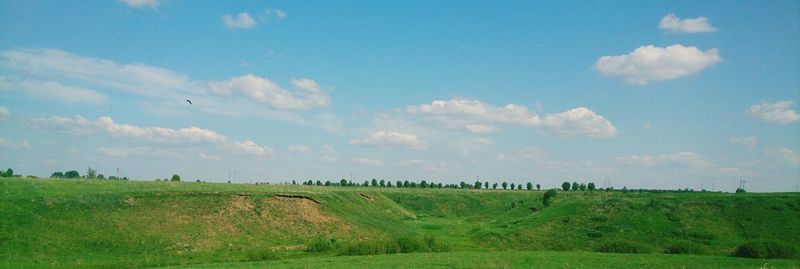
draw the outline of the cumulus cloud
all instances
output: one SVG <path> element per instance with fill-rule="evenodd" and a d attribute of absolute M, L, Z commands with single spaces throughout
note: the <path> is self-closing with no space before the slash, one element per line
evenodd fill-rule
<path fill-rule="evenodd" d="M 30 96 L 53 99 L 72 104 L 80 103 L 87 104 L 98 105 L 106 102 L 106 96 L 93 90 L 80 87 L 69 86 L 53 81 L 43 81 L 27 79 L 19 80 L 20 81 L 9 80 L 7 85 L 1 86 L 4 88 L 9 88 L 12 90 L 18 89 L 23 91 Z"/>
<path fill-rule="evenodd" d="M 246 12 L 242 12 L 234 16 L 227 14 L 222 17 L 222 20 L 225 26 L 230 29 L 238 28 L 243 29 L 250 29 L 256 25 L 256 21 Z"/>
<path fill-rule="evenodd" d="M 708 167 L 712 165 L 702 157 L 702 155 L 692 152 L 679 152 L 674 154 L 654 155 L 637 155 L 625 157 L 618 157 L 617 161 L 631 165 L 644 166 L 679 165 L 696 168 Z"/>
<path fill-rule="evenodd" d="M 161 1 L 157 0 L 121 0 L 119 1 L 131 7 L 138 8 L 157 8 L 160 3 L 159 2 Z"/>
<path fill-rule="evenodd" d="M 234 142 L 231 144 L 232 148 L 236 151 L 254 155 L 259 155 L 272 154 L 273 150 L 270 148 L 261 146 L 252 141 L 249 140 L 241 142 Z"/>
<path fill-rule="evenodd" d="M 141 127 L 133 125 L 116 123 L 109 117 L 101 117 L 95 120 L 89 120 L 79 116 L 71 117 L 61 117 L 58 116 L 49 118 L 36 118 L 32 119 L 33 126 L 39 128 L 55 130 L 75 135 L 81 135 L 102 134 L 120 138 L 128 138 L 141 141 L 170 144 L 208 143 L 231 149 L 238 152 L 257 155 L 272 154 L 272 149 L 260 146 L 249 140 L 241 142 L 237 141 L 231 141 L 223 135 L 211 130 L 196 127 L 192 127 L 176 129 L 161 127 Z"/>
<path fill-rule="evenodd" d="M 463 128 L 474 133 L 484 133 L 498 131 L 495 125 L 516 126 L 537 128 L 566 137 L 597 137 L 604 138 L 616 136 L 616 129 L 611 122 L 587 108 L 579 107 L 560 113 L 548 114 L 543 118 L 535 113 L 529 111 L 526 106 L 515 104 L 508 104 L 502 107 L 493 106 L 477 100 L 471 100 L 458 98 L 450 100 L 434 100 L 432 103 L 406 107 L 406 113 L 423 116 L 426 120 L 433 121 L 449 128 Z"/>
<path fill-rule="evenodd" d="M 96 149 L 97 153 L 107 156 L 112 157 L 142 156 L 152 156 L 163 157 L 176 158 L 176 159 L 185 157 L 183 155 L 177 152 L 165 149 L 154 148 L 148 147 L 126 147 L 122 148 L 112 147 L 100 147 Z"/>
<path fill-rule="evenodd" d="M 217 81 L 209 82 L 209 87 L 212 93 L 224 96 L 231 96 L 240 95 L 248 99 L 262 104 L 274 109 L 308 109 L 318 107 L 327 107 L 330 103 L 330 98 L 326 92 L 314 81 L 309 79 L 292 79 L 291 84 L 297 89 L 294 92 L 284 89 L 274 82 L 266 78 L 250 74 L 232 78 L 226 81 Z"/>
<path fill-rule="evenodd" d="M 792 108 L 796 102 L 792 100 L 784 100 L 773 103 L 763 102 L 752 106 L 746 111 L 751 115 L 765 122 L 780 124 L 787 124 L 800 122 L 800 115 Z"/>
<path fill-rule="evenodd" d="M 7 139 L 0 138 L 0 146 L 1 148 L 12 149 L 19 149 L 28 148 L 30 143 L 26 140 L 19 141 L 15 142 Z"/>
<path fill-rule="evenodd" d="M 164 99 L 181 100 L 188 95 L 194 95 L 203 93 L 204 89 L 200 88 L 186 76 L 167 69 L 141 64 L 121 64 L 109 60 L 82 56 L 56 49 L 22 49 L 5 50 L 0 55 L 0 66 L 6 69 L 17 71 L 42 81 L 55 81 L 59 82 L 68 81 L 91 86 L 97 88 L 120 91 L 153 98 Z M 86 89 L 80 89 L 72 87 L 72 92 L 80 92 L 86 95 L 94 96 L 95 101 L 101 99 L 97 95 L 87 94 Z M 64 88 L 64 86 L 51 84 L 51 88 Z"/>
<path fill-rule="evenodd" d="M 416 135 L 411 133 L 410 133 L 379 131 L 367 135 L 361 139 L 356 139 L 350 140 L 350 144 L 360 146 L 369 146 L 385 148 L 396 148 L 419 149 L 425 149 L 426 147 L 425 142 Z"/>
<path fill-rule="evenodd" d="M 800 165 L 800 152 L 785 148 L 780 148 L 768 151 L 769 155 L 779 160 L 787 162 L 792 164 L 799 165 Z"/>
<path fill-rule="evenodd" d="M 290 145 L 287 147 L 290 152 L 300 153 L 304 153 L 308 152 L 308 147 L 304 145 Z"/>
<path fill-rule="evenodd" d="M 677 33 L 703 33 L 714 32 L 718 30 L 718 29 L 714 27 L 708 22 L 708 18 L 704 17 L 700 17 L 688 19 L 682 19 L 678 18 L 675 14 L 668 14 L 660 20 L 659 28 L 668 32 Z"/>
<path fill-rule="evenodd" d="M 0 118 L 4 118 L 12 116 L 10 111 L 7 107 L 3 106 L 0 106 Z"/>
<path fill-rule="evenodd" d="M 688 47 L 679 44 L 675 44 L 664 48 L 651 45 L 640 47 L 627 55 L 603 56 L 594 63 L 594 68 L 603 75 L 619 77 L 632 84 L 645 85 L 652 81 L 672 80 L 697 73 L 716 64 L 721 61 L 718 50 L 714 48 L 704 51 L 692 46 Z"/>
<path fill-rule="evenodd" d="M 472 140 L 473 145 L 474 144 L 481 145 L 493 145 L 496 143 L 492 140 L 487 138 L 479 138 Z"/>
<path fill-rule="evenodd" d="M 606 138 L 616 136 L 616 128 L 607 120 L 603 117 L 584 107 L 579 107 L 560 113 L 550 114 L 544 117 L 543 121 L 543 125 L 548 127 L 549 130 L 563 136 L 572 137 L 584 136 Z"/>
<path fill-rule="evenodd" d="M 743 145 L 748 147 L 752 149 L 755 148 L 758 142 L 758 138 L 754 136 L 750 136 L 746 137 L 732 137 L 728 139 L 728 142 L 732 144 Z"/>
<path fill-rule="evenodd" d="M 365 158 L 359 158 L 351 160 L 353 161 L 351 162 L 358 165 L 369 166 L 383 166 L 385 163 L 381 160 Z"/>

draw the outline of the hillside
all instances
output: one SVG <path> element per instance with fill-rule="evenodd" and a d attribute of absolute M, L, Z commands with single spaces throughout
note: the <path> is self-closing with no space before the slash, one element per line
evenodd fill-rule
<path fill-rule="evenodd" d="M 549 207 L 542 206 L 542 191 L 510 191 L 292 186 L 120 181 L 2 179 L 0 183 L 0 268 L 103 268 L 141 267 L 315 257 L 336 255 L 335 251 L 308 253 L 304 251 L 309 244 L 322 240 L 344 245 L 422 237 L 433 239 L 451 252 L 476 251 L 595 251 L 624 247 L 647 253 L 677 252 L 721 256 L 729 256 L 738 245 L 752 239 L 768 239 L 796 246 L 800 239 L 800 193 L 742 194 L 706 193 L 561 192 Z"/>

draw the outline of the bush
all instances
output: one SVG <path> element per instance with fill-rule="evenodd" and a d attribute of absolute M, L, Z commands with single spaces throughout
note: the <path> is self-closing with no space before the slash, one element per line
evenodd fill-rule
<path fill-rule="evenodd" d="M 374 255 L 400 253 L 423 252 L 443 252 L 448 250 L 448 247 L 442 242 L 436 238 L 431 236 L 423 236 L 421 237 L 405 237 L 394 240 L 374 241 L 368 241 L 358 242 L 347 246 L 341 249 L 338 254 L 341 255 Z"/>
<path fill-rule="evenodd" d="M 181 180 L 180 176 L 176 174 L 175 174 L 171 177 L 170 181 L 176 182 L 180 182 Z"/>
<path fill-rule="evenodd" d="M 258 261 L 273 260 L 277 259 L 277 255 L 275 254 L 273 250 L 268 249 L 264 248 L 261 248 L 257 249 L 251 249 L 245 252 L 246 258 L 247 256 L 248 261 Z"/>
<path fill-rule="evenodd" d="M 680 242 L 676 242 L 668 246 L 664 249 L 664 253 L 671 254 L 699 254 L 697 255 L 705 254 L 708 252 L 705 246 L 700 245 L 689 241 L 684 241 Z"/>
<path fill-rule="evenodd" d="M 307 252 L 323 252 L 332 251 L 340 248 L 341 244 L 337 240 L 335 237 L 325 238 L 327 237 L 319 237 L 315 239 L 310 243 L 309 243 L 306 249 Z"/>
<path fill-rule="evenodd" d="M 557 191 L 554 189 L 550 189 L 544 193 L 543 200 L 543 205 L 548 206 L 550 205 L 550 201 L 551 199 L 556 197 L 557 195 Z"/>
<path fill-rule="evenodd" d="M 629 241 L 624 241 L 620 240 L 616 241 L 607 242 L 599 246 L 596 251 L 600 252 L 613 253 L 649 253 L 653 252 L 652 247 L 637 242 Z"/>
<path fill-rule="evenodd" d="M 782 259 L 787 259 L 799 257 L 797 249 L 793 246 L 784 242 L 768 240 L 761 240 L 757 241 L 750 241 L 738 246 L 734 252 L 734 256 L 748 258 L 759 258 Z"/>

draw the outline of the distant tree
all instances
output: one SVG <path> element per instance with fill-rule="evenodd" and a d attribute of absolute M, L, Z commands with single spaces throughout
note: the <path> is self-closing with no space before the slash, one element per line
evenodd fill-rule
<path fill-rule="evenodd" d="M 482 183 L 480 181 L 476 181 L 474 187 L 476 189 L 481 189 Z"/>
<path fill-rule="evenodd" d="M 409 181 L 407 180 L 406 179 L 403 183 L 403 187 L 406 188 L 411 187 L 411 185 Z"/>
<path fill-rule="evenodd" d="M 162 180 L 158 178 L 154 181 L 159 182 Z"/>
<path fill-rule="evenodd" d="M 372 183 L 372 187 L 376 187 L 378 186 L 378 182 L 374 177 L 371 182 Z"/>
<path fill-rule="evenodd" d="M 391 188 L 392 186 L 393 188 L 392 183 L 391 181 L 387 181 L 387 187 Z"/>
<path fill-rule="evenodd" d="M 385 187 L 386 185 L 386 184 L 385 180 L 381 179 L 383 180 L 380 180 L 379 185 L 381 187 Z"/>
<path fill-rule="evenodd" d="M 97 179 L 104 180 L 105 178 L 106 177 L 102 174 L 98 174 L 97 177 Z"/>
<path fill-rule="evenodd" d="M 587 187 L 589 191 L 594 191 L 596 188 L 595 184 L 593 182 L 589 182 L 591 183 L 588 183 Z"/>
<path fill-rule="evenodd" d="M 12 177 L 14 172 L 12 168 L 8 168 L 8 169 L 4 171 L 0 171 L 0 177 Z"/>
<path fill-rule="evenodd" d="M 394 186 L 399 187 L 403 187 L 403 183 L 399 180 L 397 180 L 396 183 L 396 185 Z"/>
<path fill-rule="evenodd" d="M 550 205 L 551 201 L 551 199 L 555 198 L 557 196 L 557 192 L 555 189 L 551 189 L 547 191 L 546 191 L 543 197 L 543 205 L 548 206 Z"/>
<path fill-rule="evenodd" d="M 540 184 L 536 184 L 537 191 L 538 190 L 542 189 L 541 188 L 541 185 Z"/>
<path fill-rule="evenodd" d="M 340 180 L 340 185 L 343 186 L 347 186 L 348 184 L 347 180 L 343 178 L 343 179 Z"/>
<path fill-rule="evenodd" d="M 736 193 L 746 193 L 746 190 L 742 188 L 737 188 L 735 192 Z"/>
<path fill-rule="evenodd" d="M 511 190 L 514 190 L 515 188 L 515 183 L 511 183 L 510 186 L 511 186 Z"/>
<path fill-rule="evenodd" d="M 324 184 L 319 180 L 317 180 L 316 183 L 317 186 L 321 186 Z"/>
<path fill-rule="evenodd" d="M 201 183 L 201 180 L 197 179 L 196 182 L 197 183 Z"/>
<path fill-rule="evenodd" d="M 562 189 L 565 191 L 569 191 L 571 186 L 572 185 L 568 182 L 564 182 L 562 185 Z"/>
<path fill-rule="evenodd" d="M 324 182 L 324 186 L 331 186 L 331 182 L 329 180 L 326 180 L 325 184 Z"/>
<path fill-rule="evenodd" d="M 410 185 L 409 187 L 411 188 L 415 188 L 417 187 L 417 183 L 412 181 L 411 180 Z"/>
<path fill-rule="evenodd" d="M 296 181 L 294 180 L 292 180 L 292 185 L 297 185 Z"/>
<path fill-rule="evenodd" d="M 484 189 L 489 189 L 489 184 L 487 180 L 485 183 L 484 181 Z"/>
<path fill-rule="evenodd" d="M 529 181 L 526 185 L 526 189 L 528 190 L 532 190 L 533 188 L 533 184 L 530 182 Z"/>
<path fill-rule="evenodd" d="M 420 185 L 421 188 L 426 188 L 428 187 L 428 183 L 424 180 L 421 180 Z"/>
<path fill-rule="evenodd" d="M 587 187 L 585 183 L 581 183 L 579 186 L 579 188 L 581 191 L 585 191 Z"/>
<path fill-rule="evenodd" d="M 504 190 L 507 189 L 508 185 L 506 182 L 503 182 L 501 185 Z"/>
<path fill-rule="evenodd" d="M 497 189 L 498 185 L 498 183 L 493 183 L 492 185 L 492 189 Z"/>
<path fill-rule="evenodd" d="M 71 170 L 64 173 L 64 175 L 65 178 L 73 179 L 76 178 L 80 178 L 80 175 L 78 171 L 75 170 Z"/>
<path fill-rule="evenodd" d="M 53 178 L 64 178 L 65 176 L 63 172 L 57 171 L 55 172 L 53 172 L 50 177 Z"/>
<path fill-rule="evenodd" d="M 572 190 L 574 191 L 578 191 L 579 189 L 579 184 L 577 182 L 573 182 L 572 186 L 571 187 Z"/>
<path fill-rule="evenodd" d="M 170 181 L 177 182 L 181 181 L 181 179 L 179 175 L 178 174 L 174 174 L 170 180 Z"/>
<path fill-rule="evenodd" d="M 438 183 L 437 185 L 438 186 L 436 187 L 441 189 L 443 186 L 443 184 L 442 183 Z"/>
<path fill-rule="evenodd" d="M 522 190 L 522 184 L 518 184 L 517 187 L 518 190 Z"/>
<path fill-rule="evenodd" d="M 97 175 L 97 174 L 96 170 L 95 170 L 90 167 L 88 168 L 87 169 L 86 175 L 86 179 L 95 179 Z"/>

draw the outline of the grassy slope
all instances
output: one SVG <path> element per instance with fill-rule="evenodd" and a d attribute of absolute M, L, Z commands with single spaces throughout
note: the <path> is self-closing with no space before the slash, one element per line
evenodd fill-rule
<path fill-rule="evenodd" d="M 739 244 L 749 239 L 775 239 L 795 244 L 800 241 L 800 194 L 749 194 L 741 195 L 710 193 L 649 194 L 645 193 L 560 193 L 554 204 L 546 209 L 541 206 L 542 192 L 520 191 L 481 191 L 469 190 L 346 188 L 295 186 L 232 185 L 228 184 L 41 180 L 0 180 L 0 267 L 28 268 L 51 267 L 137 267 L 182 264 L 256 260 L 266 258 L 294 258 L 307 255 L 298 249 L 317 236 L 333 236 L 343 241 L 383 239 L 420 234 L 434 235 L 448 244 L 454 251 L 477 250 L 567 250 L 590 251 L 610 241 L 623 240 L 638 242 L 658 252 L 673 244 L 695 244 L 707 254 L 727 255 Z M 298 194 L 310 196 L 323 203 L 321 207 L 301 199 L 278 199 L 274 194 Z"/>
<path fill-rule="evenodd" d="M 171 266 L 162 269 L 211 268 L 240 269 L 261 268 L 277 269 L 282 268 L 482 268 L 637 268 L 800 268 L 800 262 L 792 260 L 764 260 L 714 256 L 673 255 L 657 254 L 622 254 L 579 252 L 560 252 L 538 251 L 529 252 L 515 251 L 499 251 L 497 252 L 458 252 L 436 253 L 413 253 L 367 256 L 329 256 L 260 262 L 220 263 L 199 265 Z"/>

